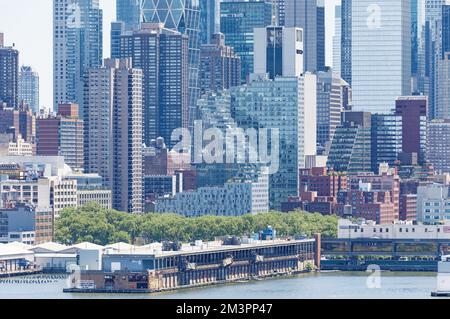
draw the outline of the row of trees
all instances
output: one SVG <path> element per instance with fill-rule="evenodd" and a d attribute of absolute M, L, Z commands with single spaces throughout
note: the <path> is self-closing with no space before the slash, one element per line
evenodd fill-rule
<path fill-rule="evenodd" d="M 104 209 L 95 204 L 89 204 L 83 207 L 65 209 L 56 221 L 55 230 L 55 240 L 64 244 L 70 245 L 86 241 L 102 245 L 106 245 L 116 242 L 125 242 L 130 243 L 143 242 L 148 243 L 166 241 L 177 241 L 188 242 L 196 240 L 214 240 L 215 237 L 232 235 L 241 236 L 250 236 L 264 229 L 270 224 L 276 230 L 278 236 L 311 236 L 315 233 L 320 233 L 325 237 L 336 237 L 337 229 L 337 216 L 325 216 L 303 212 L 287 213 L 274 212 L 255 215 L 247 215 L 236 217 L 208 216 L 189 218 L 174 214 L 154 214 L 134 215 L 112 210 Z"/>

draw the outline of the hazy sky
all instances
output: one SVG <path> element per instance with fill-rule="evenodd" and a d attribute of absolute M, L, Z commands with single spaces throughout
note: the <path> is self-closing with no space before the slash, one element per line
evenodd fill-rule
<path fill-rule="evenodd" d="M 51 107 L 53 98 L 52 70 L 52 0 L 0 0 L 0 32 L 5 33 L 5 45 L 11 45 L 14 43 L 16 47 L 20 52 L 20 65 L 30 65 L 40 74 L 40 106 Z M 340 0 L 325 0 L 326 8 L 327 63 L 330 67 L 332 63 L 332 38 L 334 34 L 334 7 L 335 3 L 340 3 Z M 110 22 L 115 19 L 115 0 L 100 0 L 101 7 L 104 11 L 104 57 L 108 57 L 110 53 L 109 46 L 109 36 Z"/>

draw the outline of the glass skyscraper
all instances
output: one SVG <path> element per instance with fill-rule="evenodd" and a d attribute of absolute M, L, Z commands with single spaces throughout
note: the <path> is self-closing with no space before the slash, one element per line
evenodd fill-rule
<path fill-rule="evenodd" d="M 324 56 L 324 29 L 321 25 L 319 33 L 318 30 L 318 16 L 320 16 L 320 20 L 324 20 L 324 8 L 322 7 L 318 11 L 317 0 L 285 0 L 285 27 L 297 27 L 303 29 L 304 37 L 304 70 L 307 71 L 313 72 L 317 71 L 319 67 L 318 60 L 320 57 L 317 51 L 318 47 L 318 36 L 322 37 L 323 48 L 321 43 L 319 47 L 323 52 Z"/>
<path fill-rule="evenodd" d="M 351 85 L 352 83 L 352 0 L 342 0 L 341 11 L 341 78 Z"/>
<path fill-rule="evenodd" d="M 216 33 L 220 32 L 220 0 L 200 0 L 200 38 L 201 44 L 207 44 L 211 43 L 211 37 Z"/>
<path fill-rule="evenodd" d="M 125 30 L 132 31 L 139 30 L 142 20 L 142 10 L 143 0 L 116 0 L 116 20 L 125 23 Z"/>
<path fill-rule="evenodd" d="M 319 0 L 317 7 L 317 71 L 325 71 L 326 66 L 325 59 L 326 53 L 325 42 L 325 5 L 323 0 Z"/>
<path fill-rule="evenodd" d="M 412 93 L 417 95 L 425 93 L 425 0 L 412 0 L 411 3 L 411 61 L 412 86 Z"/>
<path fill-rule="evenodd" d="M 29 105 L 33 112 L 38 113 L 39 111 L 39 76 L 37 72 L 33 71 L 32 67 L 28 66 L 22 66 L 19 73 L 19 100 Z"/>
<path fill-rule="evenodd" d="M 371 147 L 371 114 L 368 112 L 344 112 L 343 117 L 342 124 L 337 127 L 333 139 L 328 157 L 327 166 L 338 172 L 358 173 L 371 171 L 371 162 L 372 158 Z"/>
<path fill-rule="evenodd" d="M 0 102 L 4 102 L 10 107 L 17 107 L 19 103 L 19 51 L 14 47 L 4 47 L 2 43 L 0 43 Z"/>
<path fill-rule="evenodd" d="M 164 27 L 168 29 L 172 29 L 189 36 L 189 119 L 188 123 L 191 130 L 197 115 L 196 106 L 200 91 L 199 75 L 200 49 L 200 7 L 199 0 L 144 0 L 143 7 L 143 16 L 144 22 L 157 23 L 164 23 Z"/>
<path fill-rule="evenodd" d="M 445 53 L 450 52 L 450 4 L 448 4 L 442 6 L 442 57 L 445 57 Z"/>
<path fill-rule="evenodd" d="M 419 0 L 412 0 L 411 3 L 411 71 L 412 75 L 417 74 L 418 70 L 418 64 L 419 36 L 418 21 L 419 15 L 418 17 L 419 11 L 418 13 L 419 7 Z"/>
<path fill-rule="evenodd" d="M 342 39 L 342 7 L 340 6 L 336 6 L 335 9 L 335 34 L 333 38 L 333 71 L 340 76 L 341 76 L 341 61 Z"/>
<path fill-rule="evenodd" d="M 395 115 L 393 111 L 392 114 L 373 114 L 371 119 L 372 139 L 372 171 L 377 173 L 380 163 L 387 163 L 391 166 L 394 166 L 395 162 L 399 159 L 399 155 L 402 151 L 402 120 L 401 116 Z"/>
<path fill-rule="evenodd" d="M 316 155 L 316 75 L 307 73 L 302 77 L 278 77 L 274 80 L 260 79 L 253 81 L 249 84 L 231 89 L 233 114 L 239 128 L 256 128 L 279 129 L 279 170 L 269 177 L 270 188 L 269 193 L 271 209 L 281 209 L 281 203 L 287 201 L 290 196 L 298 196 L 299 186 L 299 169 L 306 167 L 306 155 Z"/>
<path fill-rule="evenodd" d="M 84 75 L 87 69 L 93 67 L 99 67 L 102 65 L 103 51 L 103 13 L 99 6 L 99 0 L 53 0 L 53 48 L 54 84 L 54 110 L 57 110 L 58 105 L 62 103 L 72 102 L 80 104 L 80 115 L 82 118 L 83 112 L 83 81 Z"/>
<path fill-rule="evenodd" d="M 112 22 L 111 24 L 110 39 L 111 39 L 110 44 L 110 51 L 111 57 L 112 59 L 119 58 L 120 58 L 120 47 L 121 37 L 124 32 L 125 32 L 125 23 L 123 22 Z"/>
<path fill-rule="evenodd" d="M 272 4 L 264 1 L 226 1 L 220 3 L 221 25 L 221 31 L 225 36 L 225 44 L 234 48 L 234 50 L 241 58 L 242 69 L 241 79 L 244 84 L 247 81 L 250 74 L 253 73 L 254 55 L 253 47 L 254 43 L 254 36 L 253 32 L 254 28 L 264 28 L 272 24 Z"/>
<path fill-rule="evenodd" d="M 436 83 L 437 79 L 437 72 L 436 65 L 443 56 L 441 52 L 441 38 L 443 5 L 446 3 L 446 0 L 426 0 L 425 5 L 425 76 L 426 82 L 425 89 L 425 93 L 429 98 L 429 110 L 428 112 L 430 120 L 436 118 L 436 106 L 437 102 L 436 91 L 437 87 Z"/>
<path fill-rule="evenodd" d="M 359 0 L 352 3 L 352 75 L 353 107 L 354 111 L 365 111 L 375 113 L 389 113 L 393 106 L 397 97 L 404 95 L 410 95 L 411 91 L 411 26 L 410 17 L 411 13 L 409 1 L 380 0 L 375 3 L 371 0 Z"/>

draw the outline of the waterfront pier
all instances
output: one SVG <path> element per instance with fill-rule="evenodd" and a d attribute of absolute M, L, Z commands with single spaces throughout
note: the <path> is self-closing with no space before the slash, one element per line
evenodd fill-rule
<path fill-rule="evenodd" d="M 269 277 L 295 274 L 315 270 L 319 257 L 317 252 L 315 239 L 306 239 L 304 240 L 276 240 L 256 241 L 245 244 L 229 245 L 208 243 L 175 251 L 161 251 L 150 254 L 142 253 L 104 253 L 103 258 L 103 269 L 99 271 L 81 271 L 79 280 L 74 280 L 72 288 L 64 290 L 67 292 L 139 292 L 157 292 L 196 287 L 241 281 L 256 280 Z"/>

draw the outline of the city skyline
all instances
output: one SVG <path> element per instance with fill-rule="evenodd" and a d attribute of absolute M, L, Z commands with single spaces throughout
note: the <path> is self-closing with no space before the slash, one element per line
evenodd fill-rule
<path fill-rule="evenodd" d="M 15 278 L 64 276 L 65 284 L 52 279 L 38 297 L 106 296 L 110 293 L 146 297 L 164 292 L 166 298 L 181 288 L 201 288 L 179 292 L 188 297 L 200 291 L 213 292 L 223 284 L 236 296 L 246 289 L 243 283 L 281 276 L 287 277 L 281 291 L 269 281 L 249 289 L 254 298 L 297 297 L 307 289 L 318 298 L 450 297 L 450 0 L 72 0 L 12 1 L 0 0 L 0 211 L 0 298 L 4 283 L 13 298 L 36 295 L 35 282 L 24 279 L 17 288 L 9 285 Z M 421 273 L 437 273 L 437 290 L 432 290 L 428 276 Z M 387 289 L 384 270 L 394 282 Z M 320 272 L 337 271 L 331 277 Z"/>
<path fill-rule="evenodd" d="M 53 69 L 52 22 L 53 18 L 52 5 L 53 0 L 42 0 L 38 1 L 28 0 L 0 0 L 0 7 L 4 9 L 0 13 L 0 33 L 4 33 L 5 39 L 5 45 L 10 45 L 15 44 L 20 53 L 19 58 L 19 65 L 27 65 L 32 67 L 39 75 L 40 79 L 40 106 L 52 109 L 53 101 Z M 110 58 L 110 35 L 111 22 L 116 21 L 116 8 L 114 0 L 100 0 L 100 7 L 103 11 L 103 58 Z M 334 4 L 340 4 L 340 0 L 325 0 L 326 8 L 326 64 L 331 66 L 333 57 L 332 46 L 332 40 L 334 33 Z M 33 26 L 34 35 L 31 37 L 28 29 L 30 25 Z M 48 21 L 43 24 L 42 21 Z"/>

